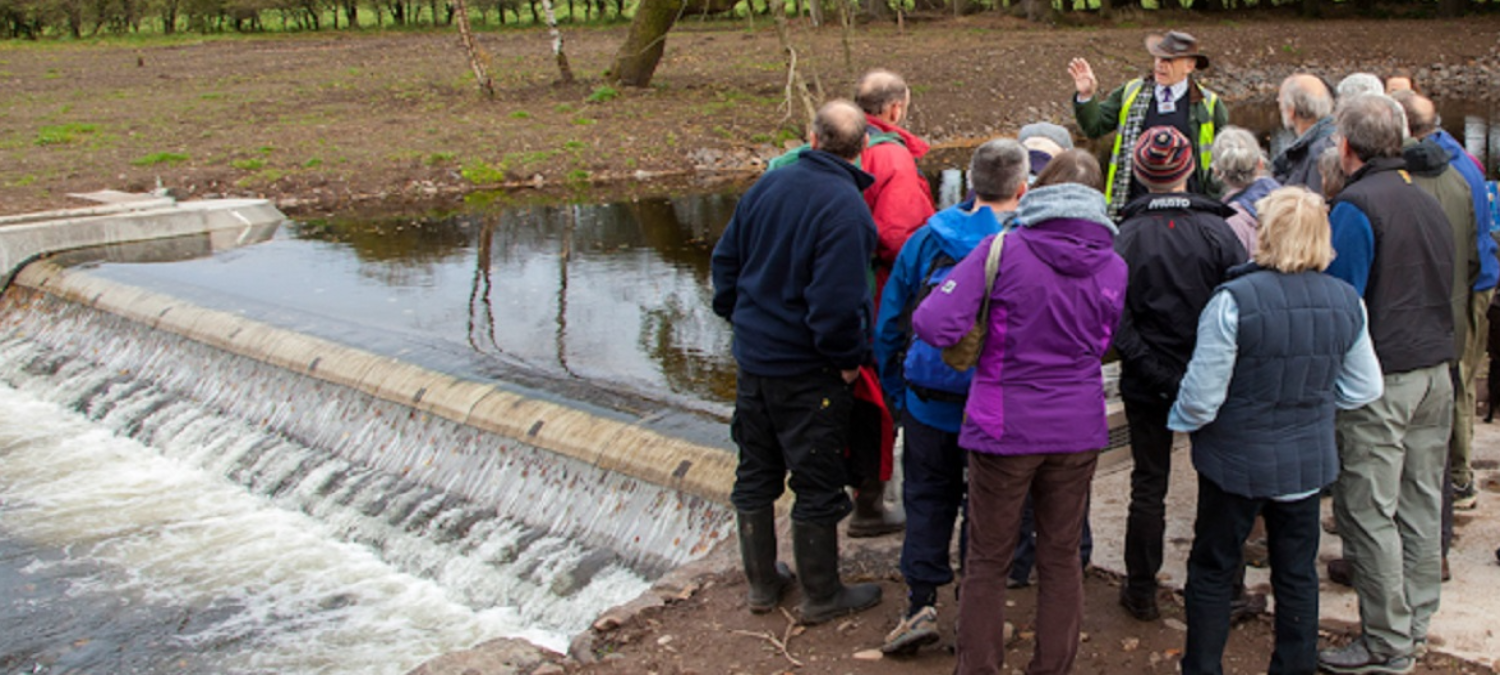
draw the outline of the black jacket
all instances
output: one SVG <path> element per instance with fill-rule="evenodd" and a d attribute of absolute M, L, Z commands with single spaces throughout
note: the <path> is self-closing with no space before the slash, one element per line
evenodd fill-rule
<path fill-rule="evenodd" d="M 734 333 L 733 352 L 740 367 L 750 374 L 769 377 L 797 376 L 831 368 L 854 369 L 868 360 L 873 311 L 867 275 L 876 244 L 876 227 L 860 192 L 874 181 L 868 173 L 829 153 L 810 149 L 795 163 L 765 174 L 742 198 L 712 254 L 713 311 L 732 322 Z"/>
<path fill-rule="evenodd" d="M 1370 334 L 1384 374 L 1389 375 L 1435 366 L 1455 359 L 1454 320 L 1450 304 L 1454 282 L 1455 246 L 1453 230 L 1436 199 L 1412 183 L 1402 158 L 1375 158 L 1355 172 L 1334 203 L 1335 212 L 1352 205 L 1367 220 L 1375 249 L 1363 295 L 1368 309 Z"/>
<path fill-rule="evenodd" d="M 1196 343 L 1198 316 L 1218 285 L 1226 279 L 1228 270 L 1246 260 L 1247 254 L 1225 219 L 1235 212 L 1217 200 L 1190 193 L 1145 194 L 1126 205 L 1114 248 L 1130 267 L 1124 313 L 1113 343 L 1122 363 L 1121 392 L 1124 397 L 1172 401 Z"/>

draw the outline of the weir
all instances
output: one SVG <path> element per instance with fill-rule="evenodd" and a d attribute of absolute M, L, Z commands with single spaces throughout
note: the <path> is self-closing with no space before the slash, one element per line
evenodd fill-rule
<path fill-rule="evenodd" d="M 152 449 L 169 460 L 222 477 L 283 510 L 310 515 L 344 541 L 368 546 L 386 564 L 408 575 L 436 582 L 448 598 L 479 613 L 500 609 L 511 617 L 500 630 L 560 650 L 602 611 L 644 592 L 652 578 L 703 555 L 730 535 L 732 515 L 726 506 L 734 465 L 730 451 L 660 430 L 661 412 L 640 413 L 575 401 L 520 385 L 445 374 L 386 356 L 251 320 L 42 260 L 22 268 L 0 302 L 0 381 L 27 395 L 79 412 L 95 424 Z M 208 234 L 195 239 L 170 239 L 167 249 L 217 250 Z M 9 497 L 34 498 L 17 482 Z M 268 236 L 262 223 L 260 234 L 235 239 L 244 243 Z M 463 642 L 434 647 L 444 651 L 470 646 Z M 22 453 L 25 447 L 6 445 L 0 453 Z"/>

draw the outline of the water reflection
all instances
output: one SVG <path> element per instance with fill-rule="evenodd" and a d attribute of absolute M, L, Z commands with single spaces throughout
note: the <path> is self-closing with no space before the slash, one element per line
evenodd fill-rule
<path fill-rule="evenodd" d="M 715 413 L 734 395 L 729 325 L 711 313 L 710 249 L 729 219 L 738 198 L 731 193 L 653 198 L 605 204 L 546 205 L 397 217 L 317 220 L 294 225 L 272 242 L 214 258 L 162 264 L 114 262 L 100 265 L 97 274 L 263 320 L 472 376 L 505 377 L 505 368 L 522 368 L 560 378 L 676 402 L 709 403 Z"/>

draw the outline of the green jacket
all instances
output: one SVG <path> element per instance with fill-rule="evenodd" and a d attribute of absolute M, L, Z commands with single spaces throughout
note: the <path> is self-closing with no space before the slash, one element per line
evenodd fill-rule
<path fill-rule="evenodd" d="M 1228 125 L 1228 109 L 1215 93 L 1199 85 L 1196 80 L 1190 77 L 1188 95 L 1190 103 L 1189 122 L 1193 132 L 1188 135 L 1193 144 L 1198 163 L 1197 170 L 1199 182 L 1210 196 L 1219 197 L 1222 188 L 1209 169 L 1211 162 L 1211 146 L 1217 130 Z M 1149 96 L 1151 92 L 1146 85 L 1154 85 L 1154 79 L 1149 76 L 1135 79 L 1115 89 L 1102 99 L 1096 95 L 1087 102 L 1079 104 L 1073 96 L 1075 117 L 1084 134 L 1090 138 L 1098 138 L 1115 131 L 1124 124 L 1128 111 L 1127 103 L 1144 89 Z M 1123 135 L 1117 133 L 1106 178 L 1106 198 L 1112 201 L 1115 197 L 1111 194 L 1115 175 L 1121 153 L 1133 150 L 1121 147 Z M 1119 195 L 1122 203 L 1128 195 Z"/>

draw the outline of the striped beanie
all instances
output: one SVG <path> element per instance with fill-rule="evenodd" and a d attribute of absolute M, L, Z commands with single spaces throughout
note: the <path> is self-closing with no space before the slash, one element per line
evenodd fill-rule
<path fill-rule="evenodd" d="M 1186 178 L 1195 168 L 1192 145 L 1188 138 L 1173 126 L 1156 126 L 1142 132 L 1133 150 L 1132 167 L 1136 179 L 1146 186 L 1159 188 L 1172 186 Z"/>

